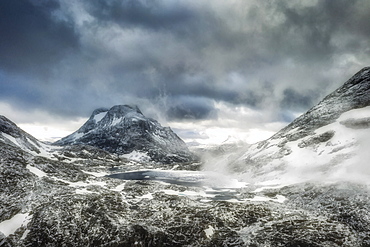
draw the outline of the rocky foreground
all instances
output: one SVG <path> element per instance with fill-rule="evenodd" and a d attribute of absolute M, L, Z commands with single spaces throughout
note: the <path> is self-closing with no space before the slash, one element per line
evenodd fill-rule
<path fill-rule="evenodd" d="M 146 165 L 125 160 L 116 161 L 112 160 L 82 159 L 73 161 L 59 161 L 40 156 L 31 155 L 1 141 L 1 176 L 2 180 L 0 214 L 0 246 L 370 246 L 370 205 L 369 188 L 364 185 L 349 183 L 315 184 L 310 183 L 296 184 L 290 186 L 256 185 L 241 184 L 232 179 L 201 172 L 168 170 L 157 177 L 150 178 L 156 171 Z M 148 176 L 141 180 L 120 179 L 108 177 L 109 174 L 124 174 L 138 168 L 147 171 Z M 197 164 L 188 164 L 187 169 L 192 170 L 197 169 Z M 216 181 L 217 177 L 226 181 Z M 163 177 L 169 179 L 165 183 Z"/>

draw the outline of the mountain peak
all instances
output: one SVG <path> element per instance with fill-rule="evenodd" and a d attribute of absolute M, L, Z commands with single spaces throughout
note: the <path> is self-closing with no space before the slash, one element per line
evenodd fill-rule
<path fill-rule="evenodd" d="M 359 71 L 344 84 L 344 85 L 348 84 L 353 85 L 365 83 L 368 82 L 365 80 L 370 78 L 370 67 L 365 67 Z"/>
<path fill-rule="evenodd" d="M 142 113 L 137 105 L 116 105 L 112 107 L 111 107 L 109 111 L 113 112 L 117 114 L 121 114 L 124 115 L 130 112 L 134 112 L 139 114 L 143 114 Z"/>
<path fill-rule="evenodd" d="M 149 157 L 153 161 L 165 162 L 166 163 L 190 161 L 192 156 L 185 143 L 169 128 L 162 127 L 156 120 L 145 117 L 137 106 L 127 105 L 116 105 L 109 109 L 105 108 L 101 108 L 94 110 L 91 116 L 83 126 L 75 132 L 68 136 L 54 143 L 57 145 L 66 145 L 85 144 L 97 147 L 114 154 L 122 155 L 129 154 L 133 152 L 139 152 L 143 153 L 143 157 Z"/>
<path fill-rule="evenodd" d="M 99 108 L 95 110 L 94 110 L 89 119 L 90 120 L 94 120 L 95 122 L 99 122 L 107 113 L 111 116 L 113 116 L 116 118 L 120 118 L 124 117 L 128 114 L 140 115 L 144 116 L 138 107 L 139 106 L 133 105 L 116 105 L 110 108 Z"/>

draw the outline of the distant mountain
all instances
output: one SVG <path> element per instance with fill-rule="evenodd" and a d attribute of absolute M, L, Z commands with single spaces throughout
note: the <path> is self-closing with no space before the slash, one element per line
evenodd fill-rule
<path fill-rule="evenodd" d="M 148 160 L 165 163 L 184 162 L 192 161 L 193 156 L 183 141 L 168 127 L 163 127 L 155 120 L 144 116 L 137 106 L 121 105 L 116 105 L 109 109 L 101 108 L 94 111 L 89 119 L 80 129 L 68 136 L 54 143 L 56 145 L 64 146 L 68 145 L 85 144 L 99 148 L 118 155 L 125 155 L 130 158 L 136 157 L 144 161 Z"/>
<path fill-rule="evenodd" d="M 354 167 L 360 164 L 361 155 L 366 155 L 370 146 L 370 67 L 366 67 L 357 73 L 334 92 L 325 97 L 322 101 L 267 140 L 254 144 L 247 149 L 244 154 L 230 165 L 232 170 L 247 174 L 260 180 L 262 176 L 266 179 L 287 179 L 284 175 L 294 175 L 297 180 L 304 179 L 308 177 L 324 178 L 346 176 L 350 177 Z"/>

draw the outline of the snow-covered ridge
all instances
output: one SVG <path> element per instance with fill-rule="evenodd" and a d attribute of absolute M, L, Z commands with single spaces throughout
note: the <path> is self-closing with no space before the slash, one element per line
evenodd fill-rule
<path fill-rule="evenodd" d="M 245 178 L 257 180 L 270 180 L 279 183 L 293 183 L 311 180 L 344 180 L 348 181 L 359 180 L 367 181 L 366 176 L 370 175 L 370 171 L 361 160 L 361 156 L 367 156 L 367 150 L 370 146 L 370 68 L 365 68 L 350 79 L 341 87 L 326 97 L 318 104 L 302 115 L 269 139 L 250 146 L 243 155 L 230 165 L 233 169 L 241 171 Z"/>

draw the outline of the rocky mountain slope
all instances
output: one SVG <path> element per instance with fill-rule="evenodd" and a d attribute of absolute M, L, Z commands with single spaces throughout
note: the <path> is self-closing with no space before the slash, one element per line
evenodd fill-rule
<path fill-rule="evenodd" d="M 133 157 L 137 156 L 141 161 L 153 161 L 165 163 L 184 162 L 189 162 L 194 158 L 184 142 L 168 127 L 162 127 L 156 120 L 145 117 L 141 112 L 137 106 L 121 105 L 116 105 L 109 109 L 102 108 L 94 111 L 89 119 L 80 129 L 68 136 L 54 143 L 54 144 L 63 146 L 81 144 L 97 147 L 113 154 L 122 155 L 129 157 Z"/>
<path fill-rule="evenodd" d="M 77 132 L 70 138 L 64 140 L 77 145 L 53 146 L 43 144 L 18 128 L 15 124 L 1 117 L 0 130 L 0 246 L 184 246 L 334 246 L 361 247 L 370 246 L 370 184 L 359 180 L 343 181 L 307 180 L 303 179 L 288 183 L 270 183 L 278 174 L 287 179 L 288 168 L 296 175 L 296 171 L 305 167 L 309 168 L 325 156 L 327 161 L 316 165 L 325 174 L 346 168 L 347 174 L 356 168 L 349 161 L 365 159 L 360 154 L 366 154 L 368 149 L 360 150 L 361 140 L 366 139 L 369 108 L 365 105 L 360 107 L 352 107 L 337 114 L 327 113 L 332 119 L 313 127 L 304 127 L 299 124 L 285 129 L 267 141 L 248 147 L 248 151 L 231 166 L 234 170 L 238 170 L 243 178 L 254 172 L 250 177 L 256 179 L 243 182 L 238 181 L 236 176 L 200 170 L 198 164 L 175 164 L 136 162 L 89 145 L 73 143 L 80 137 L 95 130 L 99 119 L 103 120 L 109 110 L 100 110 L 92 117 L 94 121 L 84 124 L 86 132 Z M 291 134 L 299 133 L 303 129 L 310 133 L 290 140 Z M 356 92 L 355 88 L 362 88 L 368 79 L 348 87 Z M 363 70 L 358 78 L 368 78 L 368 70 Z M 224 146 L 222 152 L 232 152 L 234 147 Z M 338 157 L 333 166 L 326 165 L 333 157 Z M 323 113 L 330 111 L 321 101 Z M 111 126 L 111 118 L 107 117 L 106 126 Z M 290 148 L 290 154 L 283 153 Z M 323 120 L 309 120 L 315 122 Z"/>
<path fill-rule="evenodd" d="M 248 148 L 242 156 L 230 164 L 231 169 L 242 173 L 250 179 L 278 180 L 288 182 L 288 180 L 302 181 L 313 178 L 318 179 L 341 178 L 345 176 L 349 179 L 354 178 L 367 180 L 366 176 L 370 175 L 370 171 L 364 163 L 370 143 L 369 139 L 370 135 L 370 67 L 366 67 L 357 73 L 340 87 L 307 112 L 296 119 L 290 124 L 267 140 L 255 144 Z"/>
<path fill-rule="evenodd" d="M 10 120 L 5 117 L 0 115 L 0 133 L 2 133 L 2 135 L 0 135 L 0 139 L 11 145 L 19 146 L 26 150 L 30 152 L 37 153 L 37 154 L 41 153 L 40 149 L 42 149 L 42 143 L 32 136 L 21 129 L 14 123 Z"/>

